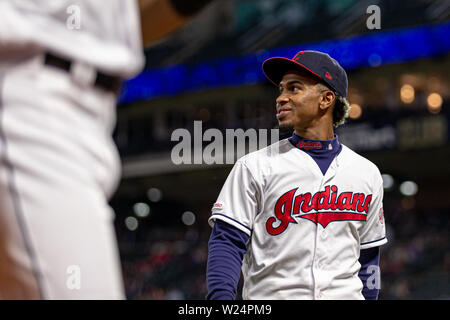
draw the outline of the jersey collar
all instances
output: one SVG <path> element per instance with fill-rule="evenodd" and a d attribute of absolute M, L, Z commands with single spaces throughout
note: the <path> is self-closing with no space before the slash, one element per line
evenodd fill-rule
<path fill-rule="evenodd" d="M 292 145 L 301 150 L 308 152 L 316 153 L 320 153 L 328 151 L 332 151 L 331 152 L 340 150 L 341 146 L 338 140 L 338 136 L 334 133 L 334 138 L 329 140 L 318 140 L 306 139 L 299 136 L 294 133 L 289 139 Z"/>
<path fill-rule="evenodd" d="M 324 176 L 327 172 L 334 159 L 336 159 L 342 149 L 342 145 L 339 143 L 337 135 L 334 135 L 334 138 L 329 140 L 317 140 L 305 139 L 293 133 L 292 137 L 288 139 L 292 145 L 308 154 L 315 162 Z M 336 165 L 338 165 L 337 160 L 336 161 Z"/>

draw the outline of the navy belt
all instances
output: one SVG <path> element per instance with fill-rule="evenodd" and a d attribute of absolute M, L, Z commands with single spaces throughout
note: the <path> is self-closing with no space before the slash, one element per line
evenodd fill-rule
<path fill-rule="evenodd" d="M 115 92 L 113 93 L 118 94 L 120 90 L 122 80 L 120 77 L 112 76 L 103 73 L 96 70 L 95 79 L 93 85 L 100 88 L 105 90 Z M 70 73 L 73 62 L 69 60 L 56 56 L 50 53 L 46 53 L 45 56 L 44 64 L 57 68 Z"/>

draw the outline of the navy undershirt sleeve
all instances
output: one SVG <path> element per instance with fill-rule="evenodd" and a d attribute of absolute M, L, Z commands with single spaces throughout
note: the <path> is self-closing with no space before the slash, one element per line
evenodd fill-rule
<path fill-rule="evenodd" d="M 216 220 L 208 244 L 209 250 L 208 255 L 206 281 L 207 279 L 207 300 L 234 300 L 237 292 L 237 288 L 240 276 L 243 258 L 247 250 L 247 243 L 249 236 L 242 231 L 227 223 L 220 220 Z"/>
<path fill-rule="evenodd" d="M 377 300 L 379 292 L 379 287 L 369 288 L 367 281 L 370 276 L 380 276 L 375 274 L 375 272 L 379 272 L 380 247 L 374 247 L 373 248 L 365 249 L 360 251 L 360 256 L 359 261 L 361 265 L 361 268 L 358 275 L 361 280 L 363 284 L 363 288 L 362 293 L 366 300 Z M 371 266 L 375 266 L 377 268 L 368 268 Z M 379 284 L 379 278 L 378 281 Z"/>

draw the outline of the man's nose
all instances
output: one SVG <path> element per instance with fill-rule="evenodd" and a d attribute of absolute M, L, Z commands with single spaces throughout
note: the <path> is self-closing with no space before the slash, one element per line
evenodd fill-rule
<path fill-rule="evenodd" d="M 281 94 L 277 97 L 276 102 L 277 105 L 282 106 L 288 102 L 289 100 L 288 96 L 287 95 L 283 93 L 284 94 Z"/>

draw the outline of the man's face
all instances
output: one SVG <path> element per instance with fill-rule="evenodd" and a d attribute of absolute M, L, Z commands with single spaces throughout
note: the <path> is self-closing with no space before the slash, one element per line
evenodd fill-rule
<path fill-rule="evenodd" d="M 281 129 L 291 128 L 301 130 L 312 126 L 320 116 L 321 111 L 319 105 L 322 96 L 320 83 L 314 78 L 306 72 L 292 71 L 288 71 L 283 77 L 279 85 L 280 90 L 280 94 L 276 100 L 277 118 Z"/>

